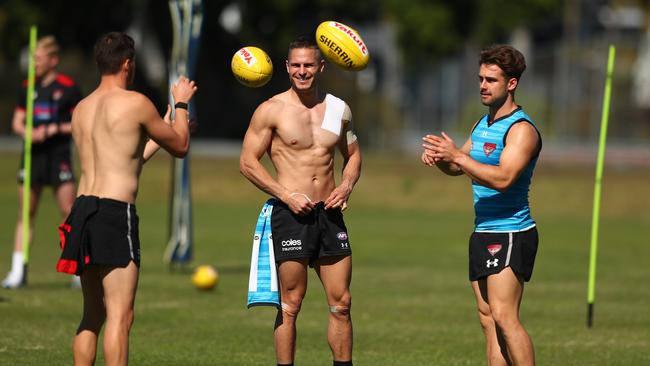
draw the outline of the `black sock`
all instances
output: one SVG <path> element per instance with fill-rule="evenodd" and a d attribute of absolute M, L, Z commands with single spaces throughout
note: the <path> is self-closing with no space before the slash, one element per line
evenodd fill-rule
<path fill-rule="evenodd" d="M 353 364 L 351 360 L 349 361 L 338 361 L 334 360 L 333 362 L 333 366 L 353 366 Z"/>
<path fill-rule="evenodd" d="M 279 364 L 278 362 L 277 366 L 294 366 L 294 365 L 293 363 L 287 364 Z"/>

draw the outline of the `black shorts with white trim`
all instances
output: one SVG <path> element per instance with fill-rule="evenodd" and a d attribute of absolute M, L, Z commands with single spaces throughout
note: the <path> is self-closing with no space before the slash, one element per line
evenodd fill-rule
<path fill-rule="evenodd" d="M 513 271 L 527 282 L 531 279 L 538 245 L 538 233 L 536 227 L 520 232 L 490 233 L 492 232 L 473 232 L 469 241 L 469 277 L 470 281 L 476 281 L 501 272 L 504 268 L 511 267 Z"/>

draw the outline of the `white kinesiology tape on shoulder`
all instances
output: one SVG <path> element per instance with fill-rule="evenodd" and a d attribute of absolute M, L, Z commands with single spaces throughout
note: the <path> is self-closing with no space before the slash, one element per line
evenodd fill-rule
<path fill-rule="evenodd" d="M 342 118 L 345 108 L 345 102 L 342 100 L 330 94 L 327 94 L 325 100 L 326 108 L 325 113 L 321 127 L 322 128 L 335 134 L 338 136 L 340 135 L 342 124 Z"/>

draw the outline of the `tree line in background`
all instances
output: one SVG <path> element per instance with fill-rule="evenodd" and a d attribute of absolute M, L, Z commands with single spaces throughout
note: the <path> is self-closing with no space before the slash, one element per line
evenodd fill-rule
<path fill-rule="evenodd" d="M 532 34 L 542 37 L 559 32 L 562 22 L 563 1 L 557 0 L 439 0 L 380 0 L 358 1 L 332 0 L 267 0 L 263 1 L 243 0 L 222 1 L 204 0 L 204 18 L 201 50 L 196 75 L 201 91 L 196 97 L 200 127 L 198 136 L 211 137 L 240 138 L 256 105 L 270 96 L 287 88 L 283 62 L 288 42 L 299 35 L 312 34 L 321 21 L 335 19 L 353 26 L 363 26 L 388 22 L 394 27 L 399 50 L 405 69 L 415 73 L 422 65 L 433 63 L 442 58 L 462 51 L 467 43 L 486 44 L 506 40 L 512 30 L 524 26 L 537 31 Z M 27 42 L 29 25 L 37 24 L 40 34 L 53 34 L 59 39 L 64 53 L 62 69 L 78 80 L 84 92 L 91 91 L 98 79 L 92 61 L 92 46 L 99 36 L 108 31 L 118 30 L 136 33 L 137 46 L 160 50 L 153 56 L 167 59 L 171 48 L 172 30 L 167 2 L 157 0 L 112 0 L 55 2 L 50 0 L 5 0 L 0 5 L 0 80 L 3 86 L 0 90 L 0 116 L 5 123 L 0 123 L 0 132 L 7 133 L 18 86 L 25 73 L 19 69 L 20 54 Z M 230 60 L 235 50 L 246 45 L 256 45 L 266 50 L 274 61 L 275 73 L 271 83 L 261 89 L 248 89 L 239 85 L 230 74 Z M 166 79 L 146 77 L 153 63 L 150 54 L 137 58 L 139 74 L 134 89 L 146 92 L 154 101 L 162 112 L 166 102 Z M 345 76 L 333 77 L 341 87 L 350 89 L 349 78 Z M 356 120 L 365 118 L 358 114 Z M 224 17 L 230 15 L 230 21 Z"/>

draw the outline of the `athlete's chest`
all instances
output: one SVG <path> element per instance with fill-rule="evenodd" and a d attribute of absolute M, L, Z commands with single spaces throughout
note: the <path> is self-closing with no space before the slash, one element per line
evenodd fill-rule
<path fill-rule="evenodd" d="M 296 149 L 306 149 L 314 147 L 322 147 L 329 148 L 336 145 L 338 139 L 338 135 L 327 129 L 324 119 L 325 115 L 325 105 L 322 103 L 312 108 L 288 108 L 282 113 L 282 117 L 278 122 L 275 132 L 277 138 L 281 140 L 283 144 Z"/>
<path fill-rule="evenodd" d="M 500 156 L 505 146 L 504 139 L 507 129 L 507 125 L 497 123 L 490 125 L 486 121 L 481 121 L 476 127 L 471 135 L 472 143 L 470 155 L 473 159 L 485 164 L 498 165 L 499 163 Z"/>

